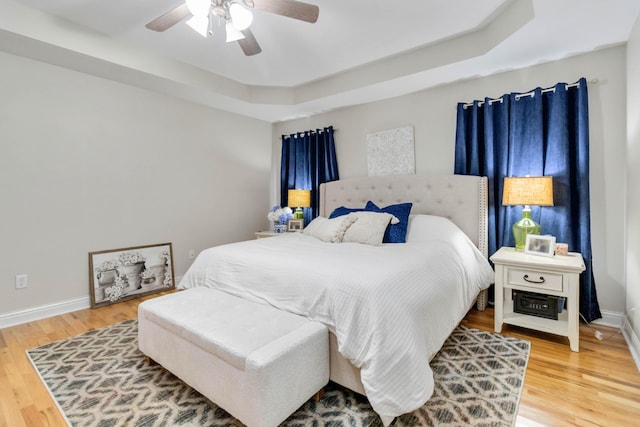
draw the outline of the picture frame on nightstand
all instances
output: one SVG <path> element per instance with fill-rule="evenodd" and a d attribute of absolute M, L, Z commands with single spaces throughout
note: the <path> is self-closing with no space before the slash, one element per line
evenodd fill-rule
<path fill-rule="evenodd" d="M 287 223 L 287 231 L 290 232 L 298 232 L 303 230 L 304 226 L 304 219 L 289 219 Z"/>
<path fill-rule="evenodd" d="M 538 235 L 528 234 L 526 238 L 524 253 L 552 257 L 554 256 L 556 237 L 549 235 Z"/>

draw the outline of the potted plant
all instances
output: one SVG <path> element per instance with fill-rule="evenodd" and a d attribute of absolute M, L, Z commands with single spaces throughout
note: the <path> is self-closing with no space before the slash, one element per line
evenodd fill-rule
<path fill-rule="evenodd" d="M 144 267 L 145 257 L 139 252 L 128 251 L 120 253 L 118 258 L 119 264 L 118 271 L 121 277 L 125 277 L 128 285 L 126 291 L 131 292 L 140 288 L 141 282 L 141 273 Z"/>
<path fill-rule="evenodd" d="M 281 233 L 286 231 L 287 227 L 287 223 L 289 219 L 293 219 L 293 211 L 288 207 L 283 208 L 276 205 L 271 210 L 268 214 L 268 219 L 273 222 L 274 226 L 274 231 L 277 233 Z"/>
<path fill-rule="evenodd" d="M 112 286 L 119 274 L 117 269 L 118 265 L 116 260 L 110 259 L 103 262 L 95 268 L 95 271 L 98 285 L 96 289 L 98 293 L 96 297 L 98 299 L 103 299 L 106 297 L 104 291 L 106 287 Z"/>

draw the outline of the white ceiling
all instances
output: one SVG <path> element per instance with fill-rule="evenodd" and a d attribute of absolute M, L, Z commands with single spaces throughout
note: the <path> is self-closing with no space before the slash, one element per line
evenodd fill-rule
<path fill-rule="evenodd" d="M 0 50 L 36 59 L 272 122 L 305 116 L 342 107 L 409 93 L 450 82 L 533 65 L 625 42 L 640 11 L 640 0 L 307 0 L 320 8 L 319 20 L 313 24 L 255 10 L 251 29 L 263 50 L 258 56 L 245 57 L 237 43 L 224 43 L 222 29 L 212 37 L 203 38 L 182 22 L 162 33 L 150 31 L 143 25 L 180 4 L 180 0 L 0 0 Z"/>

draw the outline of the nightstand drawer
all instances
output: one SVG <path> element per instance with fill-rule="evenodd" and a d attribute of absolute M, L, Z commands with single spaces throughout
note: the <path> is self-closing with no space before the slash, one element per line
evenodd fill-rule
<path fill-rule="evenodd" d="M 507 284 L 522 286 L 544 290 L 551 290 L 561 292 L 563 291 L 563 275 L 533 270 L 510 268 L 507 271 Z"/>

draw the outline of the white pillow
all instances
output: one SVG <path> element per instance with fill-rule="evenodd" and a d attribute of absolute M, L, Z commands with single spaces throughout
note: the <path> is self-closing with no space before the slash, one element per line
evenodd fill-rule
<path fill-rule="evenodd" d="M 304 228 L 302 232 L 325 242 L 336 243 L 341 242 L 344 234 L 347 229 L 356 219 L 347 215 L 330 219 L 320 216 L 311 221 L 311 223 Z"/>
<path fill-rule="evenodd" d="M 386 228 L 391 223 L 398 223 L 399 220 L 394 216 L 388 213 L 376 212 L 363 211 L 359 212 L 352 212 L 346 216 L 355 218 L 355 220 L 347 229 L 341 242 L 352 242 L 377 246 L 382 244 L 383 239 Z"/>
<path fill-rule="evenodd" d="M 432 242 L 438 240 L 445 240 L 450 239 L 455 236 L 460 232 L 459 228 L 447 218 L 433 215 L 417 214 L 419 215 L 410 215 L 409 220 L 406 239 L 406 243 L 415 243 Z"/>

